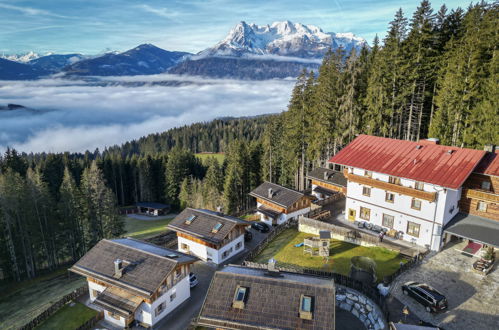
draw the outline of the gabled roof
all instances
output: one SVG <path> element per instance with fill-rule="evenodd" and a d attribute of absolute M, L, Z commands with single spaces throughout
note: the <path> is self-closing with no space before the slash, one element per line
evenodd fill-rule
<path fill-rule="evenodd" d="M 465 213 L 460 212 L 453 217 L 453 218 L 444 228 L 444 232 L 450 233 L 468 239 L 488 245 L 492 245 L 499 249 L 499 221 Z"/>
<path fill-rule="evenodd" d="M 274 204 L 278 205 L 282 207 L 287 208 L 291 207 L 295 202 L 304 197 L 304 194 L 295 190 L 276 184 L 268 182 L 264 182 L 250 193 L 250 195 L 256 198 L 260 198 Z M 272 189 L 273 194 L 271 198 L 269 196 L 269 189 Z"/>
<path fill-rule="evenodd" d="M 453 189 L 459 188 L 484 156 L 485 151 L 446 146 L 430 143 L 423 141 L 415 142 L 364 135 L 360 135 L 338 153 L 329 160 L 328 162 L 371 171 L 428 183 Z"/>
<path fill-rule="evenodd" d="M 249 329 L 334 329 L 335 297 L 334 281 L 305 275 L 281 272 L 281 277 L 268 276 L 266 270 L 231 265 L 215 273 L 200 312 L 198 321 L 199 325 L 216 328 Z M 300 300 L 302 295 L 313 297 L 312 320 L 307 320 L 299 318 Z M 247 288 L 247 295 L 242 309 L 232 307 L 235 291 L 238 286 Z"/>
<path fill-rule="evenodd" d="M 182 264 L 195 262 L 197 258 L 180 252 L 130 238 L 123 239 L 109 240 L 105 239 L 100 241 L 75 264 L 69 270 L 81 275 L 92 277 L 111 284 L 131 292 L 136 295 L 146 298 L 153 294 L 170 273 L 175 269 L 177 265 Z M 114 261 L 118 259 L 124 261 L 127 265 L 121 277 L 119 278 L 114 277 L 115 271 Z"/>
<path fill-rule="evenodd" d="M 179 232 L 185 233 L 211 243 L 217 244 L 221 243 L 234 227 L 239 225 L 246 226 L 250 225 L 250 223 L 244 220 L 229 216 L 226 216 L 220 213 L 209 210 L 186 208 L 170 222 L 167 228 Z M 218 231 L 213 232 L 213 228 L 219 223 L 223 224 Z M 194 218 L 188 225 L 185 221 L 190 218 Z"/>
<path fill-rule="evenodd" d="M 474 172 L 476 173 L 493 176 L 499 176 L 499 150 L 498 150 L 493 153 L 489 151 L 478 165 Z"/>
<path fill-rule="evenodd" d="M 325 168 L 318 167 L 308 173 L 307 178 L 316 180 L 341 187 L 347 187 L 347 180 L 343 173 L 329 169 Z"/>

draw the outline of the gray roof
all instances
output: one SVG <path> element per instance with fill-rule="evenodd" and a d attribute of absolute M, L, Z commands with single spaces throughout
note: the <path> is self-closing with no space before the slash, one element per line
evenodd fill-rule
<path fill-rule="evenodd" d="M 444 228 L 445 232 L 476 241 L 488 245 L 492 245 L 499 248 L 499 221 L 489 219 L 465 213 L 458 213 Z"/>
<path fill-rule="evenodd" d="M 182 253 L 175 250 L 160 247 L 152 244 L 129 238 L 123 239 L 109 240 L 105 239 L 100 241 L 75 264 L 70 269 L 70 270 L 81 275 L 92 277 L 121 288 L 143 297 L 149 297 L 175 268 L 179 264 L 196 262 L 197 258 Z M 114 277 L 115 271 L 113 262 L 118 259 L 131 263 L 125 269 L 123 275 L 119 278 Z"/>
<path fill-rule="evenodd" d="M 276 211 L 269 208 L 263 207 L 265 206 L 261 206 L 257 208 L 257 212 L 258 211 L 263 214 L 271 218 L 275 219 L 281 215 L 282 213 Z"/>
<path fill-rule="evenodd" d="M 336 171 L 329 169 L 320 167 L 315 169 L 308 173 L 307 178 L 316 180 L 337 186 L 342 187 L 347 187 L 347 179 L 341 171 Z"/>
<path fill-rule="evenodd" d="M 287 208 L 293 205 L 297 201 L 305 195 L 298 191 L 276 184 L 268 182 L 264 182 L 250 193 L 250 195 L 256 198 L 260 198 L 283 207 Z M 273 193 L 271 199 L 269 196 L 269 189 L 272 189 Z"/>
<path fill-rule="evenodd" d="M 262 269 L 256 269 L 238 266 L 229 266 L 216 273 L 212 280 L 198 319 L 199 324 L 203 326 L 236 329 L 334 329 L 334 322 L 335 288 L 332 280 L 305 275 L 281 272 L 281 277 L 270 276 L 266 275 L 267 271 Z M 302 294 L 313 297 L 313 315 L 312 320 L 304 320 L 299 317 L 300 299 Z M 248 292 L 243 309 L 232 308 L 233 299 L 237 286 L 248 287 Z"/>
<path fill-rule="evenodd" d="M 165 204 L 152 202 L 140 202 L 136 203 L 136 206 L 141 207 L 155 209 L 162 210 L 160 209 L 170 208 L 170 206 L 169 204 Z"/>
<path fill-rule="evenodd" d="M 251 224 L 249 222 L 238 218 L 227 216 L 217 212 L 201 209 L 197 209 L 187 208 L 172 220 L 167 227 L 172 230 L 185 233 L 196 237 L 211 243 L 220 244 L 229 233 L 235 226 L 242 225 L 247 226 Z M 218 223 L 222 223 L 222 227 L 215 233 L 213 231 L 214 226 Z M 185 220 L 192 216 L 197 216 L 190 224 L 186 224 Z"/>

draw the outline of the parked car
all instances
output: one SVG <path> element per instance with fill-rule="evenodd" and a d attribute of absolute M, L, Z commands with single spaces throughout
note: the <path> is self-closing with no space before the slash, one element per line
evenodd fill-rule
<path fill-rule="evenodd" d="M 446 297 L 441 293 L 427 284 L 412 281 L 405 283 L 402 287 L 402 291 L 405 295 L 410 296 L 422 305 L 424 306 L 427 312 L 438 312 L 448 308 L 448 303 Z"/>
<path fill-rule="evenodd" d="M 245 243 L 246 242 L 251 241 L 253 237 L 253 234 L 248 230 L 246 230 L 244 236 Z"/>
<path fill-rule="evenodd" d="M 196 276 L 191 272 L 190 271 L 189 277 L 190 287 L 193 288 L 193 287 L 197 286 L 198 282 L 198 280 Z"/>
<path fill-rule="evenodd" d="M 263 233 L 269 232 L 270 229 L 268 225 L 262 222 L 255 222 L 251 224 L 251 228 L 252 228 Z"/>

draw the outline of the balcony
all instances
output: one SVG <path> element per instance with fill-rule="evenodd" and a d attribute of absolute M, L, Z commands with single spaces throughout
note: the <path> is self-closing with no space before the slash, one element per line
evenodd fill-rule
<path fill-rule="evenodd" d="M 364 185 L 385 190 L 388 191 L 410 196 L 415 198 L 432 202 L 436 200 L 436 192 L 430 192 L 419 190 L 413 188 L 390 183 L 364 176 L 356 175 L 352 173 L 348 173 L 345 169 L 345 175 L 349 181 L 355 182 Z"/>
<path fill-rule="evenodd" d="M 471 199 L 487 201 L 488 202 L 499 203 L 499 194 L 496 194 L 490 191 L 474 189 L 463 189 L 463 195 L 465 198 L 469 198 Z"/>

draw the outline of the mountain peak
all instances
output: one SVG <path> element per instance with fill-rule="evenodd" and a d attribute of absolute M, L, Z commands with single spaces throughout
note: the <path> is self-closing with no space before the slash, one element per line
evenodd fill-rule
<path fill-rule="evenodd" d="M 237 57 L 251 55 L 273 55 L 290 56 L 306 58 L 320 58 L 326 53 L 329 48 L 335 48 L 342 47 L 348 52 L 353 48 L 359 50 L 366 44 L 365 40 L 350 33 L 326 33 L 319 27 L 312 25 L 307 25 L 300 23 L 294 23 L 288 20 L 283 21 L 278 21 L 262 26 L 253 23 L 248 24 L 244 21 L 239 22 L 235 27 L 230 30 L 227 36 L 213 47 L 205 50 L 198 54 L 202 56 L 235 56 Z"/>

